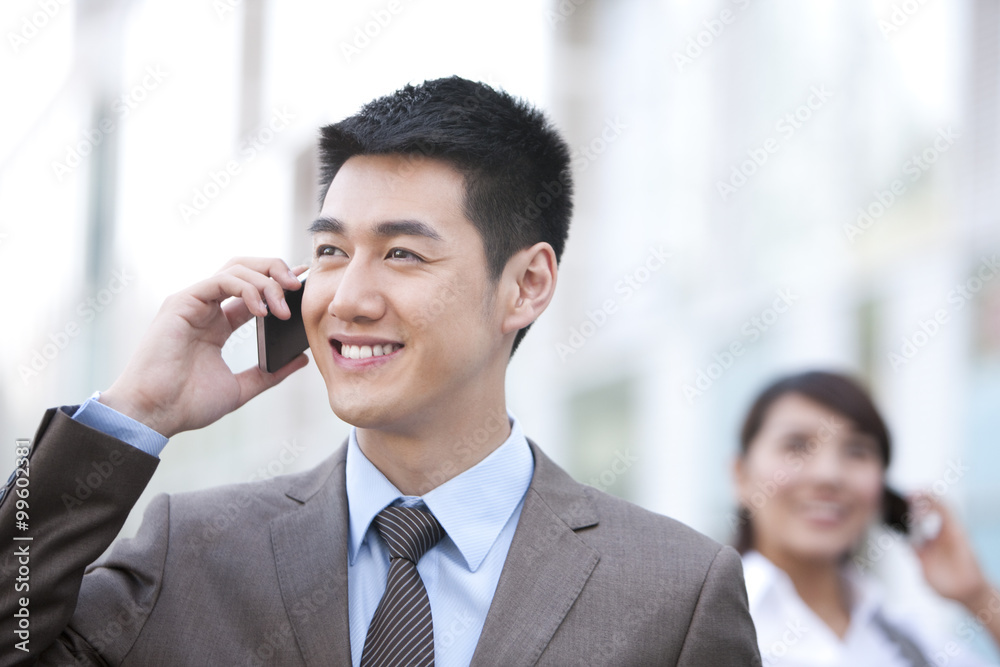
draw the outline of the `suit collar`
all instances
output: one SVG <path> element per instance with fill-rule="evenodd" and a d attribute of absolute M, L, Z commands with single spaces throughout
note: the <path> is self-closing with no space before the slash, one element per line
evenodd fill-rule
<path fill-rule="evenodd" d="M 342 467 L 346 459 L 346 440 L 333 454 L 312 469 L 296 474 L 287 475 L 276 480 L 282 482 L 284 492 L 288 497 L 301 503 L 305 503 L 322 490 L 327 483 L 339 484 L 342 491 L 344 487 L 343 472 Z M 338 469 L 339 469 L 340 479 L 330 479 Z"/>
<path fill-rule="evenodd" d="M 508 415 L 511 431 L 505 441 L 475 465 L 420 496 L 422 503 L 438 520 L 461 555 L 470 571 L 477 571 L 523 498 L 533 476 L 533 455 L 516 419 Z M 366 458 L 357 441 L 356 429 L 352 429 L 348 442 L 346 460 L 347 495 L 350 512 L 350 539 L 349 564 L 353 566 L 361 545 L 374 534 L 369 528 L 375 516 L 385 507 L 402 496 L 408 503 L 414 498 L 405 496 Z"/>
<path fill-rule="evenodd" d="M 519 522 L 471 664 L 533 664 L 545 649 L 600 560 L 600 555 L 574 532 L 598 524 L 598 515 L 586 487 L 576 482 L 529 440 L 535 467 Z M 347 582 L 349 518 L 345 482 L 346 444 L 315 469 L 283 479 L 286 496 L 304 505 L 271 521 L 271 530 L 280 587 L 292 628 L 307 665 L 351 664 Z M 317 553 L 330 555 L 325 559 L 316 559 Z"/>
<path fill-rule="evenodd" d="M 600 559 L 599 553 L 583 541 L 574 531 L 598 524 L 598 515 L 585 487 L 576 482 L 529 441 L 535 461 L 535 472 L 526 496 L 520 519 L 471 665 L 502 664 L 535 664 L 581 592 Z"/>
<path fill-rule="evenodd" d="M 588 488 L 575 480 L 560 467 L 547 457 L 537 445 L 529 439 L 529 443 L 535 462 L 535 473 L 529 488 L 534 490 L 549 507 L 555 515 L 571 529 L 577 530 L 598 524 L 598 515 L 587 493 Z"/>
<path fill-rule="evenodd" d="M 303 506 L 272 519 L 270 526 L 277 573 L 283 601 L 293 632 L 306 664 L 311 666 L 351 664 L 350 633 L 348 618 L 347 555 L 348 510 L 346 497 L 344 468 L 346 447 L 342 446 L 328 459 L 312 470 L 284 478 L 285 494 Z"/>

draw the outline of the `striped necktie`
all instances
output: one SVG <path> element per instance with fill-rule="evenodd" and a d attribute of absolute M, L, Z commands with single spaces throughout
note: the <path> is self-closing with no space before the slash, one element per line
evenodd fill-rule
<path fill-rule="evenodd" d="M 368 629 L 361 660 L 361 667 L 415 666 L 432 667 L 434 663 L 433 628 L 428 594 L 415 566 L 421 556 L 444 536 L 444 530 L 431 513 L 420 509 L 390 506 L 381 511 L 374 520 L 377 530 L 388 547 L 390 554 L 390 563 L 386 589 Z"/>

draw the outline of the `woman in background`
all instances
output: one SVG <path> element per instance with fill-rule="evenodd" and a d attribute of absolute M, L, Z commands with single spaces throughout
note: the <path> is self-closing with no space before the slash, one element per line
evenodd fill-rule
<path fill-rule="evenodd" d="M 983 628 L 1000 643 L 1000 593 L 984 578 L 968 539 L 953 517 L 932 494 L 915 494 L 908 503 L 886 486 L 885 477 L 891 453 L 889 432 L 867 393 L 850 378 L 832 373 L 808 372 L 778 380 L 759 395 L 747 415 L 741 432 L 741 452 L 734 469 L 740 508 L 740 525 L 736 546 L 743 555 L 749 603 L 765 665 L 878 667 L 948 665 L 953 667 L 983 665 L 967 644 Z M 966 622 L 948 638 L 933 640 L 915 623 L 885 616 L 876 584 L 864 572 L 865 539 L 871 526 L 880 522 L 902 532 L 934 522 L 926 541 L 913 544 L 927 582 L 941 596 L 959 602 L 984 625 Z M 900 535 L 889 548 L 906 548 Z"/>

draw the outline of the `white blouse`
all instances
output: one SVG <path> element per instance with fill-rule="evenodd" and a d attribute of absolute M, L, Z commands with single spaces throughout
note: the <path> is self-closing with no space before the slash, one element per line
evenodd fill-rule
<path fill-rule="evenodd" d="M 889 616 L 883 612 L 880 591 L 876 583 L 849 570 L 844 573 L 853 597 L 849 626 L 842 640 L 799 597 L 789 576 L 759 553 L 752 551 L 744 555 L 743 562 L 750 612 L 756 627 L 758 643 L 765 667 L 912 667 L 899 642 L 893 640 L 884 628 L 887 624 L 898 633 L 905 636 L 923 653 L 928 665 L 946 665 L 950 667 L 984 667 L 988 665 L 958 636 L 934 638 L 916 622 Z"/>

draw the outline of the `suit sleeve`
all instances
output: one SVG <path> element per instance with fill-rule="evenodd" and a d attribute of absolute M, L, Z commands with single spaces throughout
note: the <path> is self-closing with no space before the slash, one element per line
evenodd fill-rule
<path fill-rule="evenodd" d="M 155 470 L 159 460 L 123 442 L 71 419 L 72 407 L 47 411 L 37 432 L 27 465 L 6 484 L 0 503 L 0 666 L 31 664 L 105 664 L 96 647 L 68 625 L 77 605 L 85 570 L 112 543 Z M 123 577 L 143 588 L 142 578 L 128 573 Z M 108 600 L 107 611 L 129 605 Z M 118 592 L 135 595 L 135 587 Z"/>
<path fill-rule="evenodd" d="M 740 558 L 734 549 L 725 545 L 716 555 L 703 584 L 678 662 L 679 667 L 696 667 L 706 665 L 717 667 L 758 667 L 762 664 L 757 643 L 755 629 L 749 613 L 747 597 Z"/>

